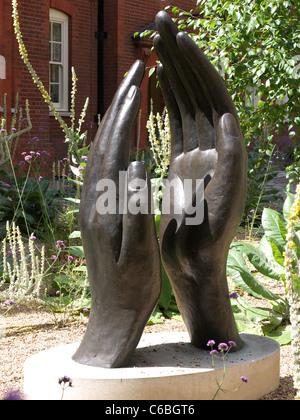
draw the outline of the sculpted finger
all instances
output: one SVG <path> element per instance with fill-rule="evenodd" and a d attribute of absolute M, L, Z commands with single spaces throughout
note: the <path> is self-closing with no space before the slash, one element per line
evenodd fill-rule
<path fill-rule="evenodd" d="M 171 161 L 177 156 L 183 152 L 183 142 L 182 123 L 180 111 L 175 97 L 165 71 L 161 63 L 157 68 L 157 74 L 162 92 L 168 111 L 170 120 L 171 140 Z"/>
<path fill-rule="evenodd" d="M 126 171 L 128 166 L 132 137 L 140 105 L 141 97 L 141 93 L 139 88 L 135 86 L 131 86 L 118 113 L 115 117 L 115 122 L 110 134 L 110 137 L 107 145 L 107 149 L 104 162 L 103 162 L 101 174 L 103 178 L 107 178 L 117 180 L 119 175 L 119 171 Z"/>
<path fill-rule="evenodd" d="M 239 122 L 235 107 L 231 97 L 226 87 L 224 82 L 214 67 L 207 58 L 206 56 L 187 34 L 180 32 L 177 36 L 177 44 L 180 50 L 184 53 L 187 60 L 194 71 L 201 85 L 201 87 L 210 105 L 218 114 L 220 116 L 226 113 L 231 113 L 239 126 Z"/>
<path fill-rule="evenodd" d="M 141 258 L 145 260 L 145 265 L 147 260 L 155 261 L 154 255 L 157 258 L 158 247 L 154 217 L 152 192 L 150 179 L 145 165 L 141 162 L 132 162 L 127 171 L 127 188 L 124 206 L 123 224 L 122 233 L 122 243 L 119 264 L 121 265 L 131 260 L 134 267 L 136 264 L 136 260 Z"/>
<path fill-rule="evenodd" d="M 111 138 L 111 133 L 120 122 L 116 120 L 119 115 L 119 112 L 129 91 L 132 86 L 138 86 L 141 84 L 144 74 L 145 69 L 144 65 L 141 61 L 137 60 L 131 68 L 126 76 L 123 80 L 110 106 L 105 115 L 97 132 L 90 151 L 86 169 L 81 201 L 82 203 L 80 213 L 80 217 L 82 221 L 92 220 L 96 213 L 96 202 L 98 195 L 96 188 L 98 182 L 102 175 L 101 174 L 106 153 L 108 150 L 108 143 Z M 113 151 L 117 154 L 117 150 Z M 128 158 L 128 154 L 126 154 L 126 158 Z"/>
<path fill-rule="evenodd" d="M 168 78 L 183 118 L 189 115 L 194 116 L 194 110 L 190 101 L 190 99 L 182 82 L 181 78 L 176 69 L 173 61 L 170 56 L 170 51 L 167 47 L 162 38 L 160 34 L 157 34 L 154 39 L 154 47 L 159 59 L 164 67 L 167 77 Z"/>
<path fill-rule="evenodd" d="M 243 213 L 244 206 L 247 187 L 247 156 L 245 148 L 240 132 L 239 128 L 233 115 L 227 113 L 220 118 L 218 129 L 218 163 L 215 173 L 207 187 L 205 193 L 205 197 L 209 202 L 209 217 L 211 222 L 211 226 L 215 226 L 215 228 L 222 229 L 222 226 L 218 226 L 218 221 L 229 220 L 231 217 L 231 225 L 238 224 Z"/>
<path fill-rule="evenodd" d="M 90 171 L 99 173 L 99 168 L 102 164 L 105 155 L 112 130 L 114 129 L 116 118 L 128 92 L 131 86 L 140 86 L 144 76 L 145 68 L 144 64 L 139 60 L 137 60 L 130 69 L 120 85 L 116 93 L 112 102 L 105 115 L 97 132 L 93 143 L 93 147 L 89 156 L 90 165 L 87 165 L 86 173 Z"/>

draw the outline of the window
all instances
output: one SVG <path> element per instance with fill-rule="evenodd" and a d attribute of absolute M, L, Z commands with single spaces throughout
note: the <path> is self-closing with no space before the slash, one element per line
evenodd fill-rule
<path fill-rule="evenodd" d="M 68 111 L 68 37 L 69 33 L 68 29 L 68 16 L 65 14 L 54 9 L 50 9 L 50 35 L 49 58 L 49 76 L 50 96 L 56 108 L 61 111 Z"/>
<path fill-rule="evenodd" d="M 255 110 L 257 107 L 258 103 L 260 99 L 260 97 L 257 93 L 257 88 L 253 87 L 248 87 L 246 90 L 245 105 L 249 107 L 253 107 Z"/>

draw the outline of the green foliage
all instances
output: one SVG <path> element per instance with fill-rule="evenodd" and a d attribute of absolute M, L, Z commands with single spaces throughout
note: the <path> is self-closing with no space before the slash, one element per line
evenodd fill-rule
<path fill-rule="evenodd" d="M 297 0 L 262 0 L 250 2 L 239 0 L 214 0 L 204 1 L 198 0 L 196 10 L 191 13 L 177 13 L 182 18 L 178 22 L 182 27 L 193 31 L 192 35 L 197 44 L 204 49 L 207 55 L 212 62 L 226 78 L 228 88 L 238 108 L 240 115 L 241 121 L 248 138 L 259 135 L 262 127 L 269 123 L 278 127 L 288 118 L 293 123 L 295 118 L 296 105 L 293 100 L 299 96 L 299 83 L 297 79 L 297 55 L 300 46 L 299 37 L 300 32 L 299 23 L 299 9 Z M 251 88 L 258 88 L 257 93 L 260 99 L 256 110 L 245 99 L 245 93 L 248 98 L 251 94 Z M 282 101 L 287 93 L 287 100 L 283 107 Z M 299 118 L 294 122 L 299 131 Z"/>
<path fill-rule="evenodd" d="M 253 228 L 260 225 L 261 221 L 261 217 L 264 206 L 269 205 L 272 201 L 282 200 L 279 190 L 275 188 L 271 190 L 266 188 L 266 184 L 274 178 L 275 178 L 278 172 L 275 170 L 271 164 L 271 159 L 273 159 L 274 151 L 274 147 L 269 151 L 267 146 L 263 146 L 256 140 L 253 147 L 248 153 L 248 177 L 247 179 L 248 183 L 244 214 L 243 223 L 249 226 L 249 237 L 253 236 L 252 235 Z"/>
<path fill-rule="evenodd" d="M 26 118 L 25 118 L 27 125 L 24 129 L 22 126 L 23 118 L 23 112 L 21 107 L 19 110 L 19 99 L 18 94 L 16 95 L 15 106 L 11 124 L 10 128 L 8 128 L 7 123 L 7 111 L 6 100 L 7 96 L 5 93 L 4 98 L 3 117 L 0 118 L 0 166 L 7 164 L 14 155 L 17 147 L 19 137 L 23 134 L 31 130 L 32 126 L 30 118 L 28 101 L 26 101 Z"/>
<path fill-rule="evenodd" d="M 299 97 L 300 28 L 299 24 L 300 12 L 298 0 L 261 0 L 253 1 L 233 0 L 197 0 L 197 6 L 195 10 L 189 12 L 173 7 L 171 11 L 177 15 L 177 24 L 183 30 L 187 30 L 199 47 L 203 49 L 209 59 L 219 72 L 223 78 L 236 106 L 247 146 L 254 139 L 261 144 L 262 152 L 271 150 L 268 145 L 272 141 L 273 133 L 282 129 L 286 132 L 290 140 L 294 138 L 294 146 L 298 145 L 295 137 L 300 135 Z M 295 146 L 293 161 L 286 172 L 292 182 L 299 177 L 299 150 Z M 263 139 L 265 132 L 270 132 L 267 144 Z M 253 94 L 256 98 L 256 103 L 253 102 Z"/>
<path fill-rule="evenodd" d="M 55 292 L 52 296 L 45 292 L 43 296 L 43 307 L 51 311 L 57 323 L 61 325 L 65 324 L 71 316 L 80 314 L 83 310 L 88 312 L 91 307 L 90 290 L 89 288 L 85 270 L 83 275 L 81 270 L 84 266 L 79 262 L 79 264 L 75 263 L 67 263 L 55 276 L 53 280 L 53 284 Z"/>
<path fill-rule="evenodd" d="M 183 321 L 179 311 L 171 284 L 167 274 L 164 267 L 162 262 L 161 267 L 162 284 L 161 293 L 156 307 L 153 313 L 148 322 L 148 325 L 163 323 L 163 317 L 171 318 Z M 157 236 L 159 237 L 160 214 L 155 214 L 155 220 Z"/>
<path fill-rule="evenodd" d="M 0 237 L 4 237 L 6 233 L 6 221 L 14 221 L 20 228 L 22 232 L 29 234 L 35 232 L 41 235 L 45 234 L 47 225 L 44 224 L 45 220 L 45 215 L 47 215 L 47 221 L 54 221 L 56 215 L 62 204 L 62 198 L 60 194 L 49 190 L 50 181 L 47 177 L 40 180 L 23 175 L 16 176 L 21 164 L 17 164 L 11 171 L 5 168 L 0 168 L 0 177 L 6 181 L 0 181 Z"/>
<path fill-rule="evenodd" d="M 246 302 L 239 297 L 233 306 L 236 319 L 241 330 L 253 328 L 267 336 L 277 339 L 282 343 L 290 342 L 289 329 L 284 328 L 289 322 L 289 306 L 286 294 L 284 297 L 276 295 L 263 284 L 265 278 L 271 279 L 275 281 L 282 282 L 286 291 L 285 268 L 285 260 L 284 255 L 287 241 L 286 239 L 287 231 L 286 227 L 288 222 L 289 212 L 294 200 L 294 195 L 288 192 L 283 207 L 283 214 L 271 209 L 265 208 L 262 215 L 262 227 L 264 231 L 264 235 L 260 242 L 259 247 L 243 242 L 234 242 L 229 252 L 227 264 L 227 272 L 230 277 L 238 288 L 259 299 L 266 299 L 270 302 L 271 308 L 253 308 L 246 304 Z M 298 223 L 295 230 L 295 236 L 293 240 L 295 244 L 296 254 L 299 261 L 300 257 L 300 224 Z M 295 266 L 295 272 L 299 270 L 294 262 Z M 296 280 L 299 276 L 295 276 Z"/>

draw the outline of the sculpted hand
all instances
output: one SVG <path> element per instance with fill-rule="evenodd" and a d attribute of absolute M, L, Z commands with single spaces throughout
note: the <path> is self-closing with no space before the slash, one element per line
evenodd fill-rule
<path fill-rule="evenodd" d="M 154 40 L 154 46 L 161 63 L 157 70 L 160 83 L 169 113 L 171 125 L 172 153 L 168 180 L 175 188 L 167 190 L 163 198 L 163 206 L 170 202 L 171 211 L 161 215 L 160 240 L 161 253 L 165 267 L 171 281 L 178 305 L 194 345 L 205 348 L 208 340 L 213 338 L 217 343 L 232 340 L 240 347 L 242 343 L 237 332 L 229 298 L 226 275 L 226 265 L 228 250 L 243 213 L 246 190 L 246 176 L 247 159 L 236 111 L 230 96 L 221 78 L 202 52 L 187 35 L 179 31 L 167 13 L 161 11 L 155 20 L 158 32 Z M 204 180 L 203 216 L 198 224 L 192 225 L 192 217 L 198 216 L 189 214 L 197 199 L 196 180 Z M 187 197 L 182 186 L 185 179 L 191 179 L 194 186 L 193 194 Z"/>
<path fill-rule="evenodd" d="M 80 208 L 80 224 L 92 297 L 91 311 L 86 333 L 73 359 L 78 362 L 89 365 L 105 367 L 121 367 L 129 363 L 132 354 L 138 343 L 144 328 L 158 300 L 161 286 L 159 249 L 156 236 L 154 219 L 151 213 L 151 190 L 147 171 L 142 163 L 135 162 L 128 166 L 131 140 L 140 104 L 140 92 L 139 87 L 144 74 L 144 64 L 138 60 L 130 70 L 120 86 L 101 124 L 90 152 L 85 175 Z"/>

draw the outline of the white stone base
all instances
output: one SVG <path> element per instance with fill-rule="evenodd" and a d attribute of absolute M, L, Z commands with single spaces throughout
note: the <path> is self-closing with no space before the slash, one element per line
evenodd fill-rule
<path fill-rule="evenodd" d="M 216 369 L 212 369 L 212 358 L 208 351 L 199 350 L 190 344 L 187 333 L 171 333 L 152 333 L 144 334 L 135 353 L 132 366 L 124 368 L 107 369 L 82 365 L 75 362 L 71 358 L 79 344 L 72 344 L 60 346 L 39 353 L 26 360 L 24 367 L 24 388 L 25 398 L 29 400 L 59 400 L 62 396 L 62 390 L 58 382 L 59 378 L 65 376 L 72 378 L 73 386 L 65 389 L 63 400 L 211 400 L 217 390 L 216 377 L 221 381 L 223 374 L 223 362 L 216 361 Z M 230 352 L 226 358 L 226 373 L 222 389 L 230 391 L 239 388 L 234 392 L 219 392 L 216 399 L 237 400 L 256 400 L 279 387 L 280 368 L 280 348 L 277 342 L 268 338 L 255 335 L 241 334 L 245 345 L 242 350 L 235 352 Z M 240 376 L 248 377 L 248 383 L 241 382 Z"/>

